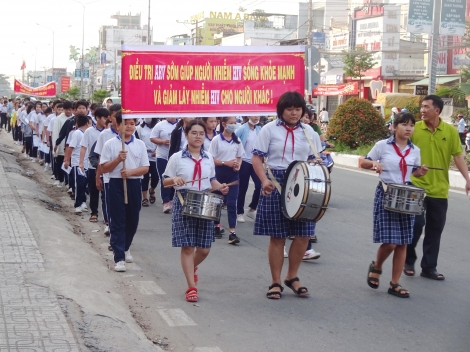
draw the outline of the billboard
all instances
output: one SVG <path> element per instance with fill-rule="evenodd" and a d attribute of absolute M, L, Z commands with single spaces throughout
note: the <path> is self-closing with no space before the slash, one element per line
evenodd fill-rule
<path fill-rule="evenodd" d="M 70 88 L 70 77 L 68 76 L 62 76 L 61 79 L 61 92 L 65 92 L 69 90 Z"/>
<path fill-rule="evenodd" d="M 419 33 L 432 34 L 433 7 L 434 1 L 432 0 L 410 0 L 409 3 L 408 19 L 407 28 L 408 32 L 416 34 Z"/>
<path fill-rule="evenodd" d="M 441 14 L 440 35 L 464 36 L 465 32 L 465 26 L 466 4 L 466 0 L 443 0 L 442 3 Z"/>
<path fill-rule="evenodd" d="M 312 90 L 312 96 L 333 96 L 354 95 L 358 95 L 358 82 L 349 82 L 351 83 L 332 85 L 320 85 L 316 87 L 316 88 Z"/>
<path fill-rule="evenodd" d="M 382 76 L 394 76 L 399 70 L 399 59 L 400 37 L 400 24 L 401 10 L 400 6 L 384 6 L 383 25 L 384 30 L 382 44 Z"/>
<path fill-rule="evenodd" d="M 122 64 L 122 109 L 126 118 L 141 117 L 177 117 L 270 115 L 276 113 L 276 104 L 280 95 L 287 91 L 297 91 L 303 95 L 305 75 L 305 46 L 224 47 L 206 46 L 184 46 L 180 47 L 164 46 L 125 46 L 123 47 Z"/>
<path fill-rule="evenodd" d="M 215 18 L 206 18 L 203 27 L 198 31 L 200 36 L 202 36 L 200 43 L 202 45 L 214 45 L 214 34 L 225 32 L 233 32 L 242 33 L 244 29 L 243 21 L 233 19 Z"/>

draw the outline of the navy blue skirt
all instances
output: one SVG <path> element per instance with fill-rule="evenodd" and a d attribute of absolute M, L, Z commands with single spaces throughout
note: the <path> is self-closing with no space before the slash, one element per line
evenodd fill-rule
<path fill-rule="evenodd" d="M 415 215 L 398 213 L 399 212 L 394 212 L 384 209 L 385 193 L 381 182 L 379 182 L 375 192 L 373 216 L 373 242 L 376 243 L 395 244 L 400 245 L 412 243 L 413 233 L 413 228 L 415 219 Z"/>
<path fill-rule="evenodd" d="M 316 223 L 296 220 L 290 220 L 283 215 L 281 207 L 281 195 L 276 188 L 269 196 L 264 196 L 261 194 L 256 217 L 254 229 L 254 235 L 268 236 L 276 238 L 287 238 L 288 236 L 307 237 L 314 236 Z M 286 170 L 271 170 L 274 176 L 282 187 Z M 271 179 L 269 175 L 266 176 Z"/>
<path fill-rule="evenodd" d="M 211 248 L 212 242 L 214 242 L 214 221 L 205 219 L 182 215 L 183 207 L 177 195 L 176 191 L 173 201 L 172 214 L 172 247 L 186 247 Z M 178 191 L 181 193 L 184 199 L 187 191 L 185 190 Z"/>

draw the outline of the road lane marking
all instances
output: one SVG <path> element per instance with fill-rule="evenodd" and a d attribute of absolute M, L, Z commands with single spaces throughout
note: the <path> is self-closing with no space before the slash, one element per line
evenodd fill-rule
<path fill-rule="evenodd" d="M 179 309 L 159 309 L 157 310 L 160 315 L 167 323 L 170 327 L 185 326 L 193 326 L 197 325 L 183 310 Z"/>
<path fill-rule="evenodd" d="M 166 294 L 155 282 L 151 281 L 133 281 L 133 283 L 137 288 L 140 292 L 141 294 L 148 295 L 154 295 L 152 294 L 158 295 L 162 295 Z"/>

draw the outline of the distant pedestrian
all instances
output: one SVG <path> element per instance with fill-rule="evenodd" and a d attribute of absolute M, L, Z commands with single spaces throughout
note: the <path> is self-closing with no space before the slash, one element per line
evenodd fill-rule
<path fill-rule="evenodd" d="M 466 132 L 465 134 L 466 125 L 465 120 L 463 114 L 459 114 L 458 117 L 458 132 L 460 137 L 461 145 L 465 145 L 465 144 Z"/>

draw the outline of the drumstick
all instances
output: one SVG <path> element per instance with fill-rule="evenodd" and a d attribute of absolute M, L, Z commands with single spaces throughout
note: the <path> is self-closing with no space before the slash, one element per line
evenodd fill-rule
<path fill-rule="evenodd" d="M 445 169 L 441 168 L 428 166 L 426 166 L 428 169 L 433 170 L 441 170 L 441 171 Z M 422 166 L 414 165 L 408 165 L 406 166 L 411 167 L 419 168 Z"/>
<path fill-rule="evenodd" d="M 225 185 L 228 187 L 234 186 L 239 184 L 239 183 L 238 179 L 237 181 L 234 181 L 227 184 Z M 210 192 L 214 192 L 219 190 L 212 189 L 210 190 L 208 191 Z"/>
<path fill-rule="evenodd" d="M 187 184 L 193 182 L 201 181 L 202 180 L 207 179 L 207 177 L 203 178 L 201 178 L 188 181 L 185 182 L 185 184 Z M 164 188 L 171 188 L 177 185 L 175 184 L 171 185 L 164 186 Z"/>

